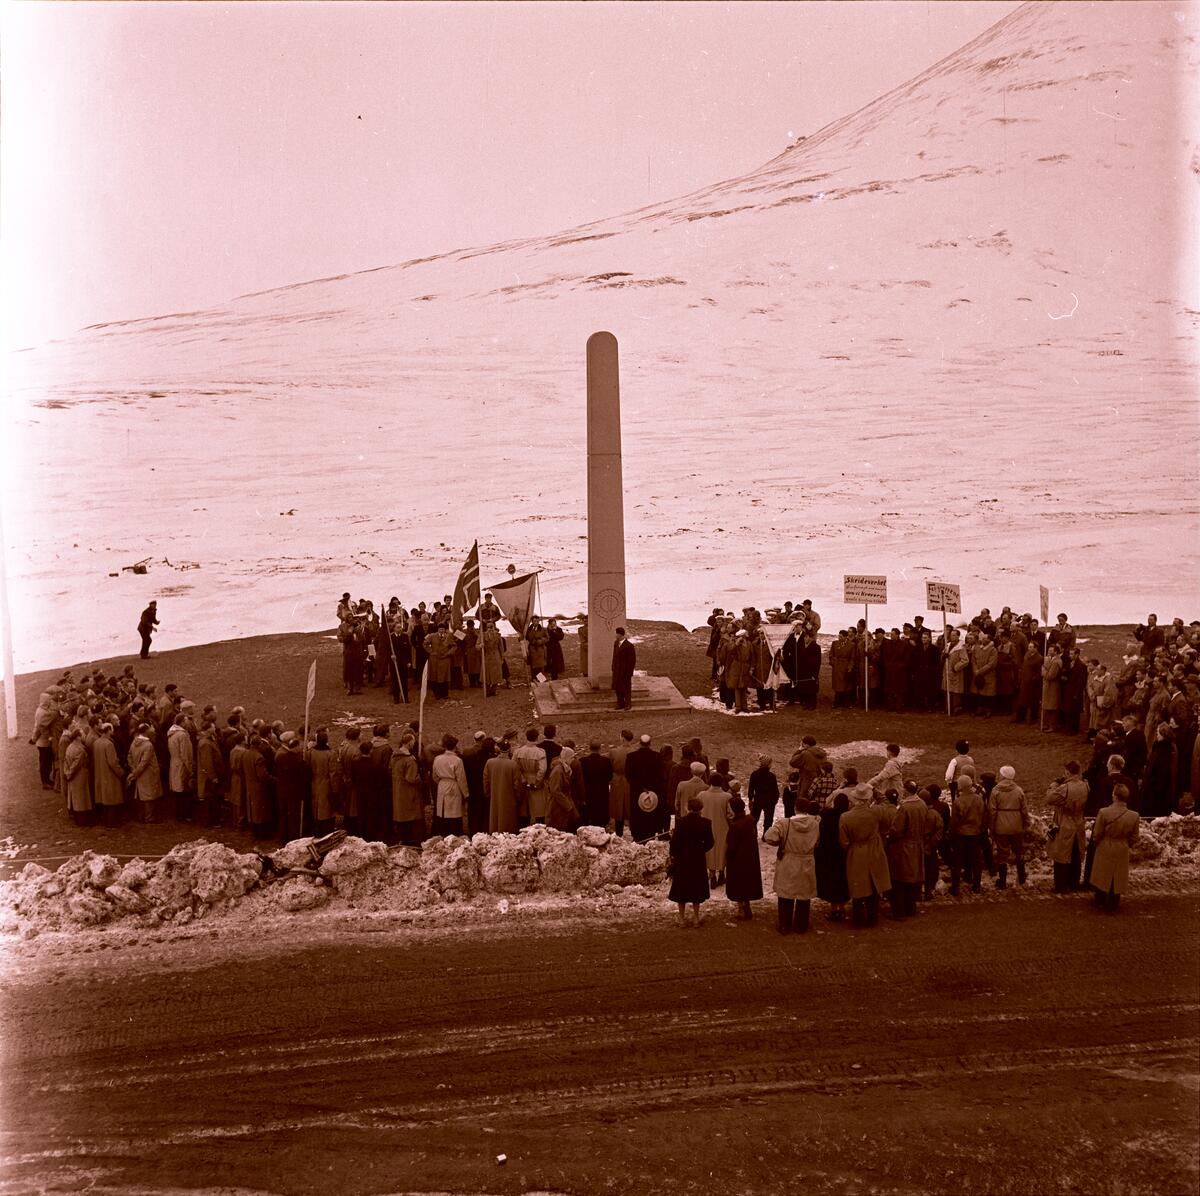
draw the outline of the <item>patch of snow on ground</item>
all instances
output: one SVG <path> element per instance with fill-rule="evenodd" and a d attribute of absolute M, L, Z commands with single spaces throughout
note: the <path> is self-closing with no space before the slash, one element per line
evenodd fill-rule
<path fill-rule="evenodd" d="M 882 758 L 886 757 L 886 742 L 875 740 L 858 740 L 825 747 L 826 754 L 832 761 L 845 761 L 856 758 L 877 756 Z M 903 766 L 914 763 L 920 759 L 923 754 L 922 750 L 900 746 L 899 763 Z"/>

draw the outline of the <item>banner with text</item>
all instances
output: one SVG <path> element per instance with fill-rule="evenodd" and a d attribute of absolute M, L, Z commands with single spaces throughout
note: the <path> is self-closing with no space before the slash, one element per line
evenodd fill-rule
<path fill-rule="evenodd" d="M 959 585 L 931 581 L 926 583 L 927 595 L 927 609 L 933 611 L 942 611 L 946 613 L 961 614 L 961 595 Z"/>
<path fill-rule="evenodd" d="M 844 602 L 849 605 L 862 605 L 866 604 L 887 605 L 887 576 L 867 575 L 844 575 Z"/>

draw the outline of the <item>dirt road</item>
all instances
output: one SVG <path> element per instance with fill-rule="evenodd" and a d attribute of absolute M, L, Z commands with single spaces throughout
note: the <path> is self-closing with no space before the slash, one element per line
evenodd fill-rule
<path fill-rule="evenodd" d="M 928 1193 L 1195 1193 L 1197 1186 L 1200 896 L 1147 896 L 1113 919 L 1094 913 L 1082 898 L 1013 898 L 965 910 L 943 899 L 913 922 L 860 933 L 822 921 L 804 938 L 780 938 L 765 920 L 738 927 L 714 901 L 708 925 L 684 932 L 661 922 L 605 928 L 549 922 L 539 933 L 365 934 L 315 944 L 210 942 L 205 956 L 160 945 L 154 957 L 115 952 L 22 962 L 5 977 L 4 1191 L 139 1192 L 219 1188 L 294 1193 L 433 1191 Z"/>

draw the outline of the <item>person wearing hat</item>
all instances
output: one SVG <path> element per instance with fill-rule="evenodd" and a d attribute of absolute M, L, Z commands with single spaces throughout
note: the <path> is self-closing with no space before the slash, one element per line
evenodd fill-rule
<path fill-rule="evenodd" d="M 909 780 L 904 783 L 904 797 L 898 804 L 888 833 L 887 854 L 892 886 L 892 917 L 899 920 L 916 915 L 917 900 L 924 883 L 925 861 L 925 840 L 930 828 L 930 820 L 936 816 L 930 813 L 915 781 Z"/>
<path fill-rule="evenodd" d="M 670 825 L 665 803 L 665 779 L 662 756 L 651 747 L 651 737 L 644 733 L 640 738 L 639 746 L 625 758 L 625 773 L 631 797 L 630 814 L 630 831 L 635 842 L 645 842 Z"/>
<path fill-rule="evenodd" d="M 102 722 L 98 728 L 98 734 L 92 745 L 92 772 L 95 794 L 95 805 L 100 807 L 105 826 L 119 826 L 124 798 L 124 775 L 113 740 L 113 725 L 109 722 Z"/>
<path fill-rule="evenodd" d="M 998 779 L 990 794 L 991 828 L 997 871 L 996 887 L 1003 890 L 1006 886 L 1009 859 L 1015 860 L 1018 883 L 1024 886 L 1026 879 L 1024 852 L 1024 837 L 1029 828 L 1029 816 L 1024 792 L 1015 782 L 1016 771 L 1011 765 L 1001 766 Z"/>
<path fill-rule="evenodd" d="M 545 822 L 547 795 L 545 784 L 548 767 L 545 751 L 538 745 L 538 731 L 534 728 L 529 728 L 526 733 L 526 742 L 513 751 L 513 759 L 519 778 L 518 792 L 519 802 L 518 817 L 524 820 L 521 824 L 526 825 L 530 822 Z"/>
<path fill-rule="evenodd" d="M 762 820 L 762 833 L 764 840 L 767 831 L 775 821 L 774 815 L 780 794 L 778 778 L 771 768 L 772 759 L 766 755 L 760 755 L 758 766 L 748 777 L 748 795 L 752 815 L 756 829 L 760 816 Z"/>
<path fill-rule="evenodd" d="M 687 803 L 691 797 L 698 796 L 706 790 L 708 786 L 705 776 L 707 770 L 705 764 L 701 761 L 693 759 L 689 764 L 689 777 L 678 785 L 675 796 L 674 809 L 676 820 L 683 818 L 686 814 L 688 808 Z"/>
<path fill-rule="evenodd" d="M 457 746 L 457 737 L 447 732 L 442 738 L 442 752 L 434 759 L 431 771 L 431 781 L 435 791 L 435 803 L 432 830 L 433 835 L 450 836 L 464 833 L 466 827 L 467 801 L 469 793 L 463 762 L 455 750 Z"/>
<path fill-rule="evenodd" d="M 166 733 L 166 741 L 168 761 L 168 790 L 171 796 L 170 811 L 178 821 L 192 821 L 192 794 L 195 776 L 195 759 L 190 736 L 185 725 L 187 716 L 179 712 L 170 724 Z"/>
<path fill-rule="evenodd" d="M 636 651 L 632 643 L 627 639 L 624 627 L 616 627 L 611 666 L 612 678 L 612 687 L 616 697 L 616 709 L 631 709 L 632 678 L 636 665 Z"/>
<path fill-rule="evenodd" d="M 474 734 L 473 743 L 462 751 L 462 761 L 468 784 L 467 815 L 469 833 L 486 833 L 489 821 L 488 800 L 483 787 L 483 775 L 488 761 L 495 753 L 495 741 L 482 730 L 477 730 Z"/>
<path fill-rule="evenodd" d="M 156 600 L 151 600 L 141 614 L 137 629 L 141 639 L 140 658 L 145 659 L 149 658 L 151 640 L 154 628 L 158 627 L 159 621 L 157 615 L 157 605 Z"/>
<path fill-rule="evenodd" d="M 565 832 L 571 830 L 580 822 L 580 812 L 573 797 L 572 774 L 575 754 L 572 748 L 562 747 L 551 764 L 546 783 L 548 795 L 546 825 Z"/>
<path fill-rule="evenodd" d="M 578 624 L 577 637 L 578 635 L 579 666 L 581 676 L 588 676 L 588 624 L 586 612 L 579 612 L 577 616 Z"/>
<path fill-rule="evenodd" d="M 40 780 L 43 790 L 54 790 L 55 744 L 62 733 L 64 722 L 56 699 L 58 695 L 52 692 L 52 689 L 42 693 L 35 713 L 33 731 L 29 742 L 37 747 Z"/>
<path fill-rule="evenodd" d="M 1125 785 L 1116 785 L 1112 792 L 1112 803 L 1100 811 L 1093 826 L 1092 839 L 1095 849 L 1090 883 L 1095 892 L 1096 908 L 1112 913 L 1116 912 L 1122 895 L 1127 887 L 1130 848 L 1137 842 L 1141 820 L 1138 814 L 1126 804 L 1129 794 Z"/>
<path fill-rule="evenodd" d="M 613 765 L 611 759 L 602 752 L 600 741 L 592 740 L 587 753 L 579 758 L 578 767 L 582 777 L 584 794 L 583 824 L 605 827 L 609 820 L 610 788 L 613 776 Z"/>
<path fill-rule="evenodd" d="M 748 814 L 744 800 L 739 795 L 729 799 L 731 818 L 726 839 L 726 897 L 737 905 L 735 920 L 752 920 L 751 902 L 763 898 L 762 876 L 757 839 L 757 819 Z"/>
<path fill-rule="evenodd" d="M 488 805 L 488 833 L 516 833 L 518 829 L 518 799 L 519 775 L 511 754 L 511 740 L 505 735 L 497 746 L 495 753 L 485 763 L 483 775 L 483 786 Z"/>
<path fill-rule="evenodd" d="M 306 821 L 311 829 L 311 817 L 305 818 L 305 808 L 310 799 L 311 777 L 310 767 L 304 757 L 299 736 L 288 730 L 281 737 L 281 747 L 276 751 L 274 771 L 278 817 L 278 839 L 285 844 L 303 836 Z"/>
<path fill-rule="evenodd" d="M 872 804 L 872 790 L 868 784 L 859 782 L 855 768 L 846 768 L 843 789 L 848 799 L 849 809 L 840 816 L 838 827 L 839 845 L 845 854 L 847 886 L 852 908 L 852 924 L 857 927 L 872 927 L 878 922 L 879 897 L 891 889 L 891 879 L 880 830 L 880 821 Z"/>
<path fill-rule="evenodd" d="M 128 781 L 139 812 L 139 821 L 153 822 L 158 820 L 158 804 L 162 795 L 161 778 L 154 746 L 150 739 L 151 727 L 144 721 L 138 725 L 128 753 L 129 776 Z"/>
<path fill-rule="evenodd" d="M 813 608 L 811 598 L 805 598 L 795 612 L 795 618 L 802 626 L 804 630 L 815 638 L 821 627 L 821 616 Z"/>
<path fill-rule="evenodd" d="M 671 836 L 669 851 L 671 883 L 668 898 L 678 905 L 680 928 L 687 928 L 687 905 L 692 904 L 695 927 L 703 922 L 700 906 L 710 897 L 709 874 L 706 868 L 706 855 L 713 847 L 714 839 L 711 821 L 702 814 L 703 802 L 700 797 L 693 796 L 688 799 L 687 812 L 677 823 Z"/>
<path fill-rule="evenodd" d="M 708 787 L 699 794 L 704 816 L 710 821 L 712 830 L 712 842 L 707 854 L 707 862 L 710 886 L 723 885 L 725 880 L 727 831 L 733 816 L 729 806 L 730 793 L 722 786 L 715 773 L 710 775 Z"/>
<path fill-rule="evenodd" d="M 810 802 L 802 800 L 792 817 L 774 822 L 767 832 L 766 842 L 777 845 L 777 862 L 773 882 L 777 903 L 778 930 L 780 934 L 805 933 L 809 927 L 811 901 L 818 893 L 815 854 L 820 835 L 820 822 Z"/>
<path fill-rule="evenodd" d="M 734 709 L 740 713 L 748 712 L 748 690 L 751 679 L 754 661 L 754 654 L 747 629 L 742 628 L 735 633 L 725 661 L 724 685 L 732 696 Z"/>

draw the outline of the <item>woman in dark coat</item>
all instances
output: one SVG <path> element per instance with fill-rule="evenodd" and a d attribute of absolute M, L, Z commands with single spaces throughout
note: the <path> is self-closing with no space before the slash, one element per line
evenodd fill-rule
<path fill-rule="evenodd" d="M 818 897 L 830 905 L 829 919 L 833 921 L 843 921 L 845 917 L 845 906 L 850 899 L 845 862 L 845 854 L 840 845 L 838 832 L 840 816 L 849 808 L 848 796 L 843 792 L 838 792 L 834 797 L 831 807 L 821 812 L 819 839 L 815 854 Z"/>
<path fill-rule="evenodd" d="M 556 679 L 566 671 L 562 644 L 565 634 L 562 628 L 558 626 L 555 619 L 549 619 L 546 633 L 548 638 L 547 647 L 547 670 L 551 679 Z"/>
<path fill-rule="evenodd" d="M 1078 734 L 1080 729 L 1080 719 L 1085 703 L 1087 676 L 1087 669 L 1080 659 L 1077 649 L 1071 649 L 1064 664 L 1060 679 L 1061 691 L 1059 718 L 1061 729 L 1068 734 Z"/>
<path fill-rule="evenodd" d="M 1174 807 L 1174 795 L 1177 765 L 1177 750 L 1169 726 L 1165 723 L 1160 723 L 1156 731 L 1155 741 L 1150 749 L 1141 796 L 1141 813 L 1149 819 L 1170 815 Z"/>
<path fill-rule="evenodd" d="M 693 909 L 695 926 L 701 925 L 700 905 L 710 896 L 706 854 L 714 845 L 711 822 L 700 814 L 703 804 L 697 796 L 688 799 L 688 814 L 678 821 L 671 837 L 670 846 L 672 877 L 669 899 L 678 904 L 681 929 L 687 926 L 686 906 L 690 903 Z"/>
<path fill-rule="evenodd" d="M 762 876 L 757 837 L 757 820 L 748 815 L 743 798 L 735 797 L 728 802 L 734 817 L 728 828 L 726 843 L 726 896 L 737 905 L 736 920 L 751 920 L 752 914 L 750 903 L 763 898 Z"/>

